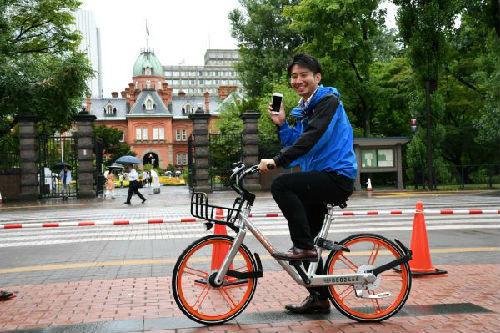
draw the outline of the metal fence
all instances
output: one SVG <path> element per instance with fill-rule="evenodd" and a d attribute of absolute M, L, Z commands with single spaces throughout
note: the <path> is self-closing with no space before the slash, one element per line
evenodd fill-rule
<path fill-rule="evenodd" d="M 243 156 L 242 137 L 240 134 L 234 135 L 209 134 L 209 179 L 210 185 L 213 191 L 227 189 L 229 185 L 228 184 L 229 177 L 231 173 L 233 163 L 241 161 Z"/>
<path fill-rule="evenodd" d="M 435 178 L 433 187 L 439 189 L 492 189 L 500 188 L 500 164 L 473 164 L 469 165 L 449 165 L 447 168 L 435 171 Z M 429 183 L 426 170 L 420 169 L 413 173 L 414 177 L 406 180 L 407 187 L 421 188 L 429 188 Z"/>
<path fill-rule="evenodd" d="M 19 168 L 20 166 L 20 160 L 19 153 L 17 152 L 10 152 L 6 151 L 8 152 L 0 152 L 0 170 L 4 170 L 8 169 Z"/>

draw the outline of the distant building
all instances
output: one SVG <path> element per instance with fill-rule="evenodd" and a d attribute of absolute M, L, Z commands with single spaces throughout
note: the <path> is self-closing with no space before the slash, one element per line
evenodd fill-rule
<path fill-rule="evenodd" d="M 75 14 L 76 28 L 82 33 L 82 39 L 79 48 L 79 50 L 87 54 L 87 56 L 91 63 L 94 73 L 94 77 L 90 79 L 87 83 L 88 86 L 91 91 L 91 96 L 94 98 L 102 98 L 102 93 L 103 89 L 102 84 L 101 51 L 99 28 L 96 26 L 94 14 L 90 11 L 79 9 Z"/>
<path fill-rule="evenodd" d="M 96 124 L 101 124 L 118 129 L 123 133 L 122 141 L 130 145 L 132 149 L 145 164 L 150 164 L 165 169 L 171 164 L 180 169 L 187 164 L 188 138 L 192 133 L 192 122 L 188 117 L 190 113 L 205 113 L 211 115 L 209 122 L 213 132 L 215 121 L 218 117 L 217 109 L 219 105 L 230 93 L 237 90 L 237 86 L 217 86 L 217 93 L 211 94 L 206 91 L 202 94 L 189 95 L 182 91 L 175 93 L 173 88 L 169 85 L 162 66 L 152 50 L 146 49 L 141 51 L 133 67 L 132 80 L 124 90 L 119 98 L 117 92 L 112 93 L 112 98 L 87 98 L 86 107 L 89 112 L 97 117 Z"/>
<path fill-rule="evenodd" d="M 190 96 L 203 96 L 204 92 L 208 92 L 212 95 L 217 95 L 219 86 L 235 86 L 241 91 L 242 85 L 238 80 L 234 65 L 239 61 L 238 50 L 228 49 L 208 49 L 204 55 L 204 66 L 189 66 L 185 65 L 171 66 L 163 66 L 167 83 L 173 88 L 173 93 L 176 94 L 182 92 Z"/>

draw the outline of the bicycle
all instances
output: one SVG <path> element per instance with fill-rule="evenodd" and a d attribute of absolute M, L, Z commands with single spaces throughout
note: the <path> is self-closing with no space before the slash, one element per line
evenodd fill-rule
<path fill-rule="evenodd" d="M 187 247 L 179 257 L 173 271 L 172 287 L 174 299 L 182 312 L 191 319 L 204 325 L 221 324 L 238 316 L 249 304 L 256 290 L 258 278 L 263 277 L 263 268 L 259 255 L 251 252 L 243 242 L 248 229 L 272 256 L 276 253 L 272 245 L 248 218 L 255 200 L 255 195 L 245 189 L 243 181 L 246 176 L 258 172 L 257 164 L 248 168 L 241 162 L 235 164 L 230 180 L 230 185 L 238 194 L 231 208 L 208 204 L 208 198 L 205 193 L 193 192 L 191 202 L 191 215 L 204 220 L 208 231 L 214 224 L 225 225 L 236 233 L 235 237 L 224 235 L 208 235 L 197 240 Z M 362 234 L 352 235 L 339 242 L 333 242 L 327 239 L 329 229 L 334 220 L 333 213 L 334 206 L 344 208 L 348 205 L 344 202 L 328 203 L 328 209 L 321 231 L 315 239 L 315 245 L 320 259 L 324 249 L 330 251 L 324 265 L 325 275 L 315 274 L 319 262 L 310 262 L 306 273 L 299 261 L 287 261 L 275 259 L 293 279 L 297 283 L 305 287 L 328 286 L 329 298 L 337 310 L 347 317 L 361 322 L 385 320 L 397 313 L 407 300 L 411 287 L 411 274 L 408 262 L 412 257 L 411 251 L 398 240 L 392 241 L 382 236 L 373 234 Z M 217 211 L 223 209 L 225 218 L 216 215 Z M 213 259 L 214 255 L 221 257 L 221 252 L 223 258 Z"/>

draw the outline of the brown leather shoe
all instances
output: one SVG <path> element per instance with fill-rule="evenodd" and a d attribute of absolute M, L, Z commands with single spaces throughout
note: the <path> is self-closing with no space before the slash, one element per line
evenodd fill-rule
<path fill-rule="evenodd" d="M 279 260 L 284 260 L 293 261 L 304 260 L 313 262 L 317 262 L 318 260 L 318 254 L 316 249 L 301 249 L 294 246 L 286 252 L 278 252 L 274 254 L 274 257 Z"/>
<path fill-rule="evenodd" d="M 298 314 L 313 314 L 315 313 L 326 314 L 330 313 L 330 304 L 328 299 L 319 299 L 318 296 L 313 295 L 309 295 L 301 304 L 297 305 L 285 305 L 285 309 L 293 313 Z"/>

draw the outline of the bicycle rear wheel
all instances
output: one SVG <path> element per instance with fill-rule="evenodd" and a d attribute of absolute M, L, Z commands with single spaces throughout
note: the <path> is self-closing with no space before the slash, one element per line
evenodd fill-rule
<path fill-rule="evenodd" d="M 337 285 L 328 286 L 331 301 L 340 312 L 350 318 L 359 321 L 381 321 L 387 319 L 398 312 L 407 300 L 411 287 L 411 275 L 408 262 L 398 266 L 401 272 L 396 272 L 392 269 L 383 272 L 377 276 L 377 280 L 367 286 Z M 381 236 L 372 234 L 351 235 L 339 243 L 350 249 L 350 252 L 336 251 L 330 253 L 326 265 L 327 274 L 351 274 L 367 271 L 402 257 L 403 253 L 393 242 Z"/>
<path fill-rule="evenodd" d="M 234 241 L 233 237 L 222 235 L 209 235 L 193 242 L 179 257 L 174 269 L 172 283 L 174 299 L 183 313 L 191 319 L 199 323 L 208 325 L 213 324 L 221 324 L 237 316 L 244 310 L 251 300 L 257 285 L 257 278 L 249 278 L 239 279 L 227 276 L 221 287 L 214 287 L 208 283 L 209 277 L 217 271 L 222 263 L 220 259 L 220 251 L 224 254 Z M 244 273 L 257 271 L 257 266 L 253 256 L 246 246 L 242 244 L 239 248 L 232 265 L 229 269 Z M 218 251 L 218 255 L 214 253 Z"/>

